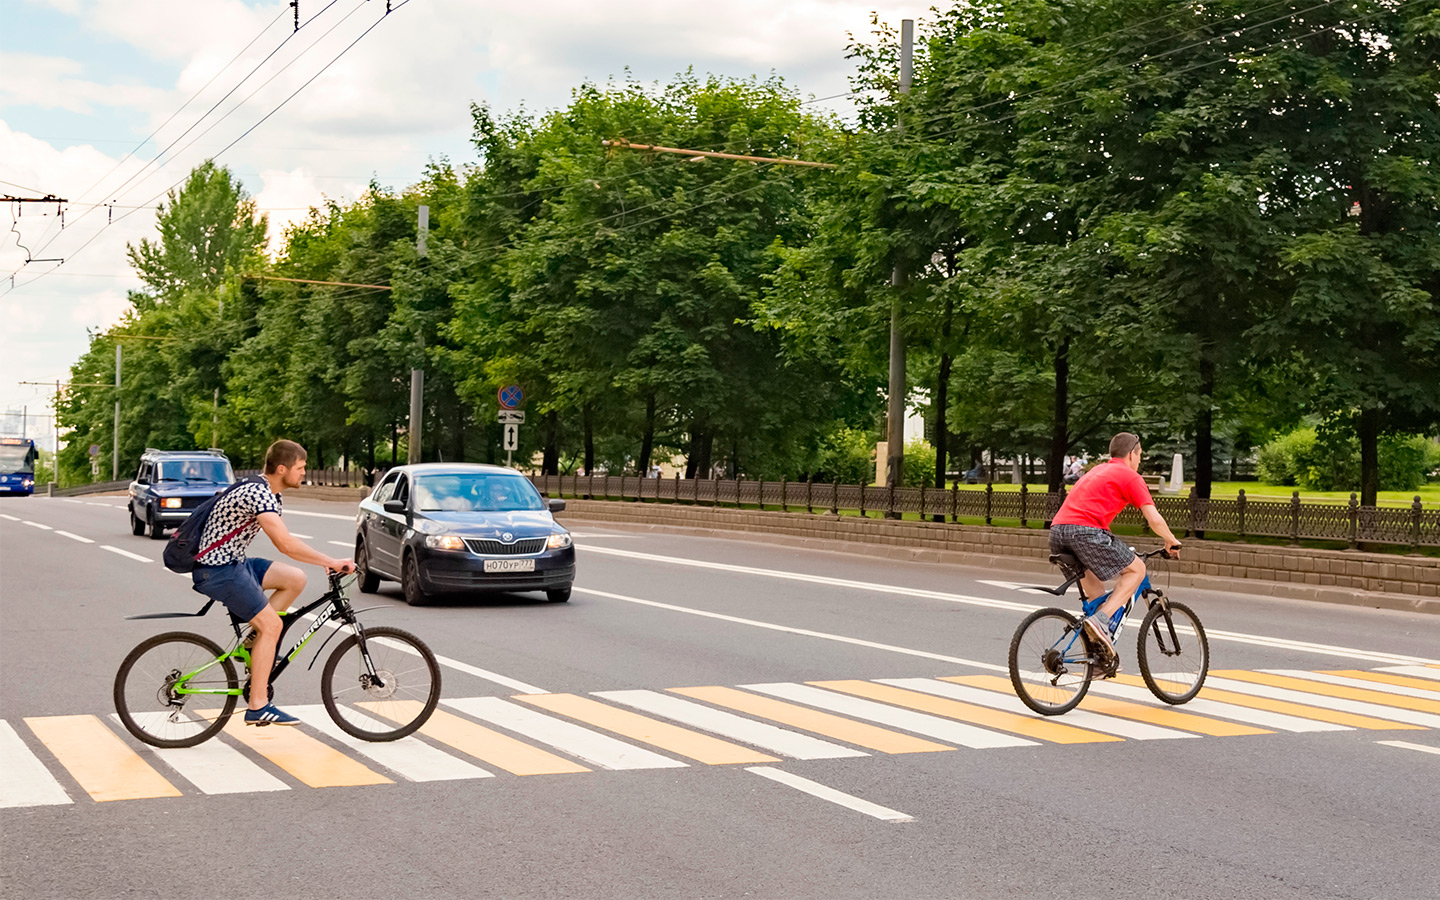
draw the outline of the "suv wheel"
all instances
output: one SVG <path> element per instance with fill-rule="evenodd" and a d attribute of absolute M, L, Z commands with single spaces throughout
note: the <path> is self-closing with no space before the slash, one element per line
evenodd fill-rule
<path fill-rule="evenodd" d="M 402 568 L 402 585 L 406 602 L 412 606 L 419 606 L 428 605 L 432 598 L 423 588 L 419 579 L 418 569 L 413 554 L 405 556 Z"/>
<path fill-rule="evenodd" d="M 165 527 L 156 516 L 149 524 L 149 535 L 152 540 L 160 540 L 164 539 Z"/>
<path fill-rule="evenodd" d="M 144 522 L 136 516 L 132 505 L 129 509 L 130 526 L 133 535 L 137 536 L 144 535 L 146 526 Z"/>

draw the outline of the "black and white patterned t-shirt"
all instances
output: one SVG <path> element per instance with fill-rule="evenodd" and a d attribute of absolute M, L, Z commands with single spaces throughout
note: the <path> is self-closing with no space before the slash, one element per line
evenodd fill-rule
<path fill-rule="evenodd" d="M 282 514 L 282 498 L 271 490 L 268 483 L 262 480 L 240 485 L 216 502 L 202 531 L 199 546 L 204 549 L 238 528 L 243 528 L 227 541 L 207 553 L 197 554 L 196 564 L 210 566 L 223 565 L 242 562 L 245 558 L 246 549 L 261 530 L 258 515 L 268 512 Z"/>

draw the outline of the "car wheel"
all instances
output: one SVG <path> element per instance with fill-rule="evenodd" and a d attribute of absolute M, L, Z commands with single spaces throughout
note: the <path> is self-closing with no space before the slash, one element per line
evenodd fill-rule
<path fill-rule="evenodd" d="M 407 555 L 404 560 L 402 568 L 402 584 L 405 600 L 410 606 L 419 606 L 428 605 L 431 601 L 431 597 L 423 588 L 419 579 L 418 567 L 415 562 L 413 555 Z"/>
<path fill-rule="evenodd" d="M 152 540 L 162 540 L 165 536 L 165 527 L 157 517 L 150 522 L 149 527 L 149 535 Z"/>
<path fill-rule="evenodd" d="M 144 535 L 146 526 L 144 522 L 137 517 L 132 506 L 129 509 L 130 524 L 133 535 L 137 536 Z"/>
<path fill-rule="evenodd" d="M 357 540 L 355 559 L 357 569 L 359 590 L 363 593 L 372 594 L 377 592 L 380 581 L 379 576 L 372 572 L 368 565 L 368 553 L 364 540 Z"/>
<path fill-rule="evenodd" d="M 548 601 L 552 603 L 562 603 L 566 602 L 571 598 L 572 586 L 568 584 L 561 588 L 549 589 L 545 592 Z"/>

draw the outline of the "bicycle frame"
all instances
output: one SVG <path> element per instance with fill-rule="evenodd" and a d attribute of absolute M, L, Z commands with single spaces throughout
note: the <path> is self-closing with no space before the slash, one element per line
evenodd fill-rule
<path fill-rule="evenodd" d="M 1164 603 L 1164 593 L 1152 586 L 1148 569 L 1141 582 L 1124 606 L 1112 637 L 1118 639 L 1134 605 L 1136 597 L 1147 597 L 1147 604 L 1157 602 Z M 1078 573 L 1059 587 L 1054 589 L 1038 587 L 1036 589 L 1058 596 L 1065 594 L 1071 585 L 1075 585 L 1080 595 L 1083 618 L 1094 614 L 1114 592 L 1108 591 L 1094 598 L 1086 598 Z M 1082 629 L 1076 628 L 1058 640 L 1049 650 L 1060 653 L 1060 663 L 1090 662 L 1093 666 L 1099 661 L 1086 656 L 1071 656 L 1075 643 L 1079 640 Z M 1159 632 L 1158 618 L 1155 624 L 1157 641 L 1162 652 L 1171 655 L 1178 653 L 1178 639 L 1173 621 L 1167 614 L 1164 618 L 1174 651 L 1165 648 L 1163 637 Z M 1142 558 L 1148 558 L 1159 553 L 1144 553 Z M 1157 599 L 1149 600 L 1152 595 Z"/>

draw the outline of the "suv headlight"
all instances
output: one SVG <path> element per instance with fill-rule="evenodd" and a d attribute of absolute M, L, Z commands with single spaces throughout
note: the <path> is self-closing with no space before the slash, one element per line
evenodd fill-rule
<path fill-rule="evenodd" d="M 182 499 L 177 497 L 175 498 L 166 498 L 162 499 L 161 504 L 162 508 L 171 509 L 177 509 L 182 507 Z"/>
<path fill-rule="evenodd" d="M 456 551 L 466 549 L 463 539 L 456 535 L 431 535 L 425 537 L 425 544 L 427 548 L 434 549 Z"/>
<path fill-rule="evenodd" d="M 562 549 L 572 546 L 573 541 L 570 534 L 562 532 L 557 532 L 550 535 L 547 542 L 548 549 Z"/>

